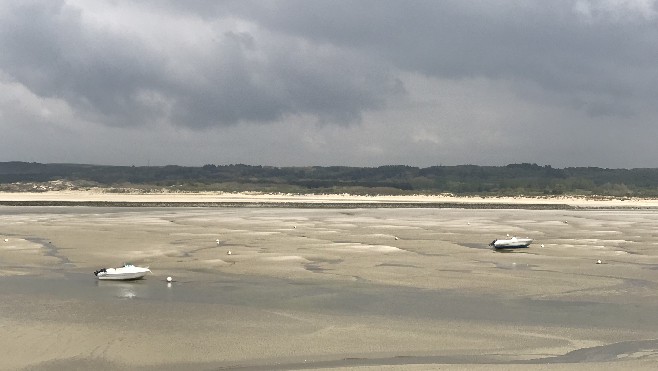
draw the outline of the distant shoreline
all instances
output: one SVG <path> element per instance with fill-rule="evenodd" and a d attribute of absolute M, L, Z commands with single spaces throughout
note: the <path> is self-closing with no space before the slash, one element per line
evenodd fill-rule
<path fill-rule="evenodd" d="M 37 206 L 41 207 L 60 206 L 115 207 L 228 207 L 281 208 L 450 208 L 477 209 L 521 209 L 544 210 L 599 209 L 658 209 L 658 199 L 583 197 L 553 196 L 549 197 L 491 197 L 442 195 L 377 195 L 373 196 L 342 194 L 283 194 L 250 192 L 238 193 L 216 192 L 182 193 L 113 193 L 100 190 L 82 191 L 65 191 L 33 192 L 0 192 L 0 206 Z"/>
<path fill-rule="evenodd" d="M 159 208 L 176 207 L 204 207 L 211 208 L 215 207 L 234 208 L 298 208 L 302 209 L 315 208 L 321 209 L 380 208 L 452 208 L 475 209 L 519 209 L 542 210 L 561 210 L 582 209 L 583 207 L 561 204 L 523 204 L 479 203 L 455 203 L 451 202 L 421 203 L 409 202 L 399 203 L 393 202 L 371 203 L 359 203 L 343 202 L 339 203 L 325 202 L 320 203 L 316 202 L 190 202 L 128 202 L 106 201 L 0 201 L 1 206 L 53 207 L 145 207 Z M 618 207 L 587 207 L 592 208 L 620 208 Z"/>

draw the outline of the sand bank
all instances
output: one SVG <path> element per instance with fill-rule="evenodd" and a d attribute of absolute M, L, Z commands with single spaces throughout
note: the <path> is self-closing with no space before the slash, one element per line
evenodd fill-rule
<path fill-rule="evenodd" d="M 655 231 L 658 215 L 655 210 L 569 210 L 390 208 L 307 209 L 287 208 L 149 208 L 0 206 L 0 325 L 5 336 L 0 337 L 0 370 L 118 369 L 157 370 L 200 369 L 280 370 L 297 369 L 456 369 L 544 369 L 549 364 L 559 370 L 604 369 L 652 369 L 658 359 L 658 241 Z M 150 266 L 153 274 L 138 282 L 97 282 L 91 272 L 101 267 L 116 265 L 124 261 Z M 536 238 L 531 248 L 499 253 L 488 248 L 487 243 L 508 233 Z"/>
<path fill-rule="evenodd" d="M 395 204 L 462 205 L 466 206 L 479 204 L 484 205 L 517 205 L 521 207 L 532 205 L 558 206 L 562 205 L 586 208 L 658 208 L 658 199 L 629 198 L 579 197 L 562 196 L 540 197 L 459 197 L 451 195 L 385 195 L 367 196 L 344 194 L 285 194 L 249 192 L 237 193 L 215 192 L 181 193 L 164 192 L 160 193 L 140 193 L 136 192 L 112 193 L 100 189 L 87 191 L 18 192 L 20 193 L 0 192 L 0 203 L 14 203 L 59 202 L 63 203 L 82 202 L 135 203 L 164 203 L 175 204 L 204 203 L 231 204 L 257 203 L 288 204 L 292 205 L 299 204 L 360 204 L 364 205 Z"/>

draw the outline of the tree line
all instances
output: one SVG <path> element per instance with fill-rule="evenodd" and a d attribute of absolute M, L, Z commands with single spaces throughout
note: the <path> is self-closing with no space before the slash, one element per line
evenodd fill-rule
<path fill-rule="evenodd" d="M 624 169 L 613 169 L 593 167 L 577 167 L 557 168 L 530 163 L 512 164 L 504 166 L 484 166 L 470 165 L 418 167 L 402 165 L 391 165 L 374 167 L 324 166 L 292 167 L 259 166 L 238 164 L 226 165 L 209 164 L 198 167 L 170 165 L 166 166 L 114 166 L 79 164 L 45 164 L 33 162 L 0 162 L 0 190 L 17 189 L 15 184 L 67 181 L 82 187 L 90 186 L 122 188 L 163 189 L 182 191 L 250 191 L 296 193 L 408 194 L 426 194 L 449 193 L 460 195 L 522 195 L 531 196 L 554 195 L 593 195 L 623 197 L 658 197 L 658 169 L 648 168 Z"/>

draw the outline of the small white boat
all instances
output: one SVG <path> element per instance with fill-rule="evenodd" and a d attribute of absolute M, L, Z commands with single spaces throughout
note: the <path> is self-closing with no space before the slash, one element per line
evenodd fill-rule
<path fill-rule="evenodd" d="M 497 239 L 490 243 L 490 247 L 491 246 L 497 249 L 508 248 L 524 248 L 529 246 L 533 241 L 533 239 L 527 238 L 521 238 L 513 237 L 509 239 Z"/>
<path fill-rule="evenodd" d="M 136 266 L 132 264 L 126 263 L 123 267 L 115 268 L 102 268 L 94 272 L 99 280 L 135 280 L 143 278 L 147 273 L 151 272 L 149 267 L 142 267 Z"/>

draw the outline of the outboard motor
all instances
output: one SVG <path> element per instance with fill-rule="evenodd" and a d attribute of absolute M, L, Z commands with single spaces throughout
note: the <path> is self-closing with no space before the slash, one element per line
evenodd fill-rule
<path fill-rule="evenodd" d="M 102 272 L 106 272 L 106 270 L 107 269 L 104 268 L 100 269 L 94 272 L 95 275 L 98 276 L 98 274 Z"/>
<path fill-rule="evenodd" d="M 495 247 L 495 241 L 496 243 L 497 239 L 495 239 L 488 245 L 493 247 L 494 245 Z"/>

